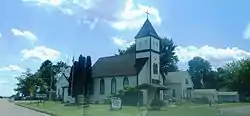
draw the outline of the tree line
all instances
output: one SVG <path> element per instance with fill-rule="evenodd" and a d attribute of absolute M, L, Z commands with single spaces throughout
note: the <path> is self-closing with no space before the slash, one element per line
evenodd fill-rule
<path fill-rule="evenodd" d="M 76 101 L 78 102 L 77 96 L 80 95 L 84 95 L 87 99 L 89 96 L 89 95 L 93 94 L 93 89 L 94 89 L 93 85 L 92 72 L 92 63 L 91 58 L 92 57 L 88 56 L 86 58 L 81 55 L 80 54 L 78 61 L 74 61 L 70 71 L 70 75 L 71 76 L 67 77 L 64 75 L 67 79 L 69 84 L 68 95 L 69 95 L 75 98 Z"/>
<path fill-rule="evenodd" d="M 250 58 L 243 59 L 236 61 L 230 62 L 225 64 L 221 67 L 219 67 L 216 69 L 212 69 L 212 66 L 210 62 L 201 57 L 197 56 L 189 61 L 188 62 L 188 67 L 187 71 L 188 71 L 191 77 L 194 84 L 194 89 L 216 89 L 220 91 L 238 91 L 240 95 L 240 100 L 245 100 L 249 99 L 250 102 Z M 160 42 L 160 70 L 167 74 L 169 72 L 179 71 L 178 67 L 177 65 L 179 60 L 176 54 L 175 50 L 177 46 L 173 41 L 172 39 L 166 38 L 162 38 Z M 121 50 L 120 48 L 118 51 L 119 55 L 130 53 L 135 53 L 136 49 L 134 44 L 129 47 L 125 49 Z"/>
<path fill-rule="evenodd" d="M 17 86 L 16 91 L 24 96 L 33 95 L 38 85 L 40 88 L 41 92 L 45 93 L 51 90 L 56 91 L 56 84 L 55 86 L 57 80 L 56 75 L 61 74 L 65 68 L 70 68 L 70 77 L 63 76 L 69 81 L 69 90 L 68 92 L 70 96 L 75 97 L 80 94 L 87 97 L 93 93 L 92 67 L 91 57 L 89 56 L 85 57 L 80 54 L 78 61 L 74 61 L 73 65 L 70 67 L 65 63 L 61 61 L 54 64 L 51 61 L 47 60 L 42 63 L 40 67 L 35 73 L 31 73 L 30 69 L 28 69 L 19 76 L 17 78 L 18 82 Z M 194 89 L 216 89 L 220 91 L 238 91 L 242 100 L 250 99 L 250 59 L 248 58 L 243 59 L 227 63 L 221 67 L 212 70 L 212 66 L 210 62 L 201 57 L 197 56 L 188 61 L 188 71 L 191 77 L 194 84 Z M 179 60 L 176 54 L 175 50 L 177 46 L 172 39 L 166 38 L 162 38 L 160 42 L 160 70 L 165 73 L 179 71 L 177 64 Z M 121 55 L 131 53 L 135 53 L 135 43 L 128 48 L 123 50 L 119 49 L 117 55 Z"/>
<path fill-rule="evenodd" d="M 21 96 L 34 96 L 34 94 L 38 88 L 40 89 L 40 93 L 46 93 L 49 91 L 56 91 L 56 82 L 57 80 L 56 75 L 60 74 L 65 68 L 69 67 L 66 63 L 61 61 L 54 64 L 49 60 L 45 60 L 41 65 L 39 69 L 35 72 L 33 74 L 29 68 L 24 72 L 20 75 L 16 77 L 17 81 L 18 81 L 17 86 L 18 87 L 14 90 Z"/>
<path fill-rule="evenodd" d="M 73 65 L 71 66 L 67 65 L 65 62 L 61 61 L 54 64 L 49 60 L 44 61 L 41 65 L 39 69 L 34 73 L 32 73 L 30 69 L 28 69 L 16 78 L 18 82 L 15 91 L 17 91 L 18 95 L 23 97 L 28 96 L 34 97 L 37 92 L 38 87 L 40 89 L 39 93 L 42 94 L 48 94 L 49 91 L 56 91 L 56 84 L 59 77 L 64 76 L 68 82 L 69 83 L 69 87 L 68 92 L 70 96 L 74 97 L 81 94 L 81 95 L 88 96 L 93 93 L 93 89 L 92 70 L 92 65 L 91 58 L 90 56 L 84 57 L 80 54 L 78 61 L 73 61 Z M 68 78 L 65 74 L 65 69 L 67 69 L 70 68 L 70 75 Z"/>

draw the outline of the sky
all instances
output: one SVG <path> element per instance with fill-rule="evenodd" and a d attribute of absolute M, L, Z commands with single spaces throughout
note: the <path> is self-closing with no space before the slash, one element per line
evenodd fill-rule
<path fill-rule="evenodd" d="M 158 34 L 162 37 L 172 38 L 176 45 L 178 46 L 175 51 L 180 61 L 178 65 L 183 69 L 187 68 L 187 62 L 195 56 L 199 56 L 209 61 L 215 68 L 221 66 L 225 63 L 250 56 L 250 21 L 249 8 L 250 0 L 244 0 L 239 1 L 231 0 L 152 0 L 58 0 L 6 0 L 0 2 L 0 52 L 1 56 L 0 65 L 0 94 L 5 96 L 13 94 L 17 82 L 15 78 L 28 68 L 35 72 L 44 60 L 48 59 L 54 62 L 63 61 L 70 64 L 73 56 L 78 56 L 81 54 L 85 56 L 90 55 L 94 63 L 100 57 L 114 55 L 119 47 L 123 49 L 130 45 L 134 42 L 134 38 L 146 18 L 145 10 L 149 12 L 149 19 L 153 25 Z"/>

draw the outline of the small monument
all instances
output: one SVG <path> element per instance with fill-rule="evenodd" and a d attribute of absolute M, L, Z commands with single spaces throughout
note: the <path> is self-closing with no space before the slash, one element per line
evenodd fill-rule
<path fill-rule="evenodd" d="M 109 100 L 111 100 L 110 109 L 111 110 L 121 110 L 122 108 L 122 100 L 121 99 L 117 97 L 114 97 Z"/>

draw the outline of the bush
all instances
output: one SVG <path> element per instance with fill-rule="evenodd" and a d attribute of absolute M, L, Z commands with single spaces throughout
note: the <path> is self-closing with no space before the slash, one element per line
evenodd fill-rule
<path fill-rule="evenodd" d="M 152 101 L 151 106 L 153 110 L 160 110 L 162 106 L 163 108 L 164 105 L 164 101 L 156 98 L 155 97 Z"/>
<path fill-rule="evenodd" d="M 194 98 L 193 97 L 192 102 L 200 104 L 208 104 L 210 102 L 207 97 L 203 97 L 199 98 Z"/>
<path fill-rule="evenodd" d="M 246 102 L 250 102 L 250 97 L 247 97 L 245 98 Z"/>
<path fill-rule="evenodd" d="M 110 98 L 106 98 L 105 100 L 104 98 L 104 104 L 106 104 L 110 105 L 111 103 L 111 102 Z"/>
<path fill-rule="evenodd" d="M 99 101 L 95 101 L 95 104 L 99 104 Z"/>

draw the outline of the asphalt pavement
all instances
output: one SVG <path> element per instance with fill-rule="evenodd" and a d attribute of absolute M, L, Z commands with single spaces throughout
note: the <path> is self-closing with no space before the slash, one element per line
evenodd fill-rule
<path fill-rule="evenodd" d="M 0 116 L 48 116 L 50 115 L 43 114 L 29 109 L 18 106 L 13 103 L 10 102 L 6 99 L 0 99 Z"/>

